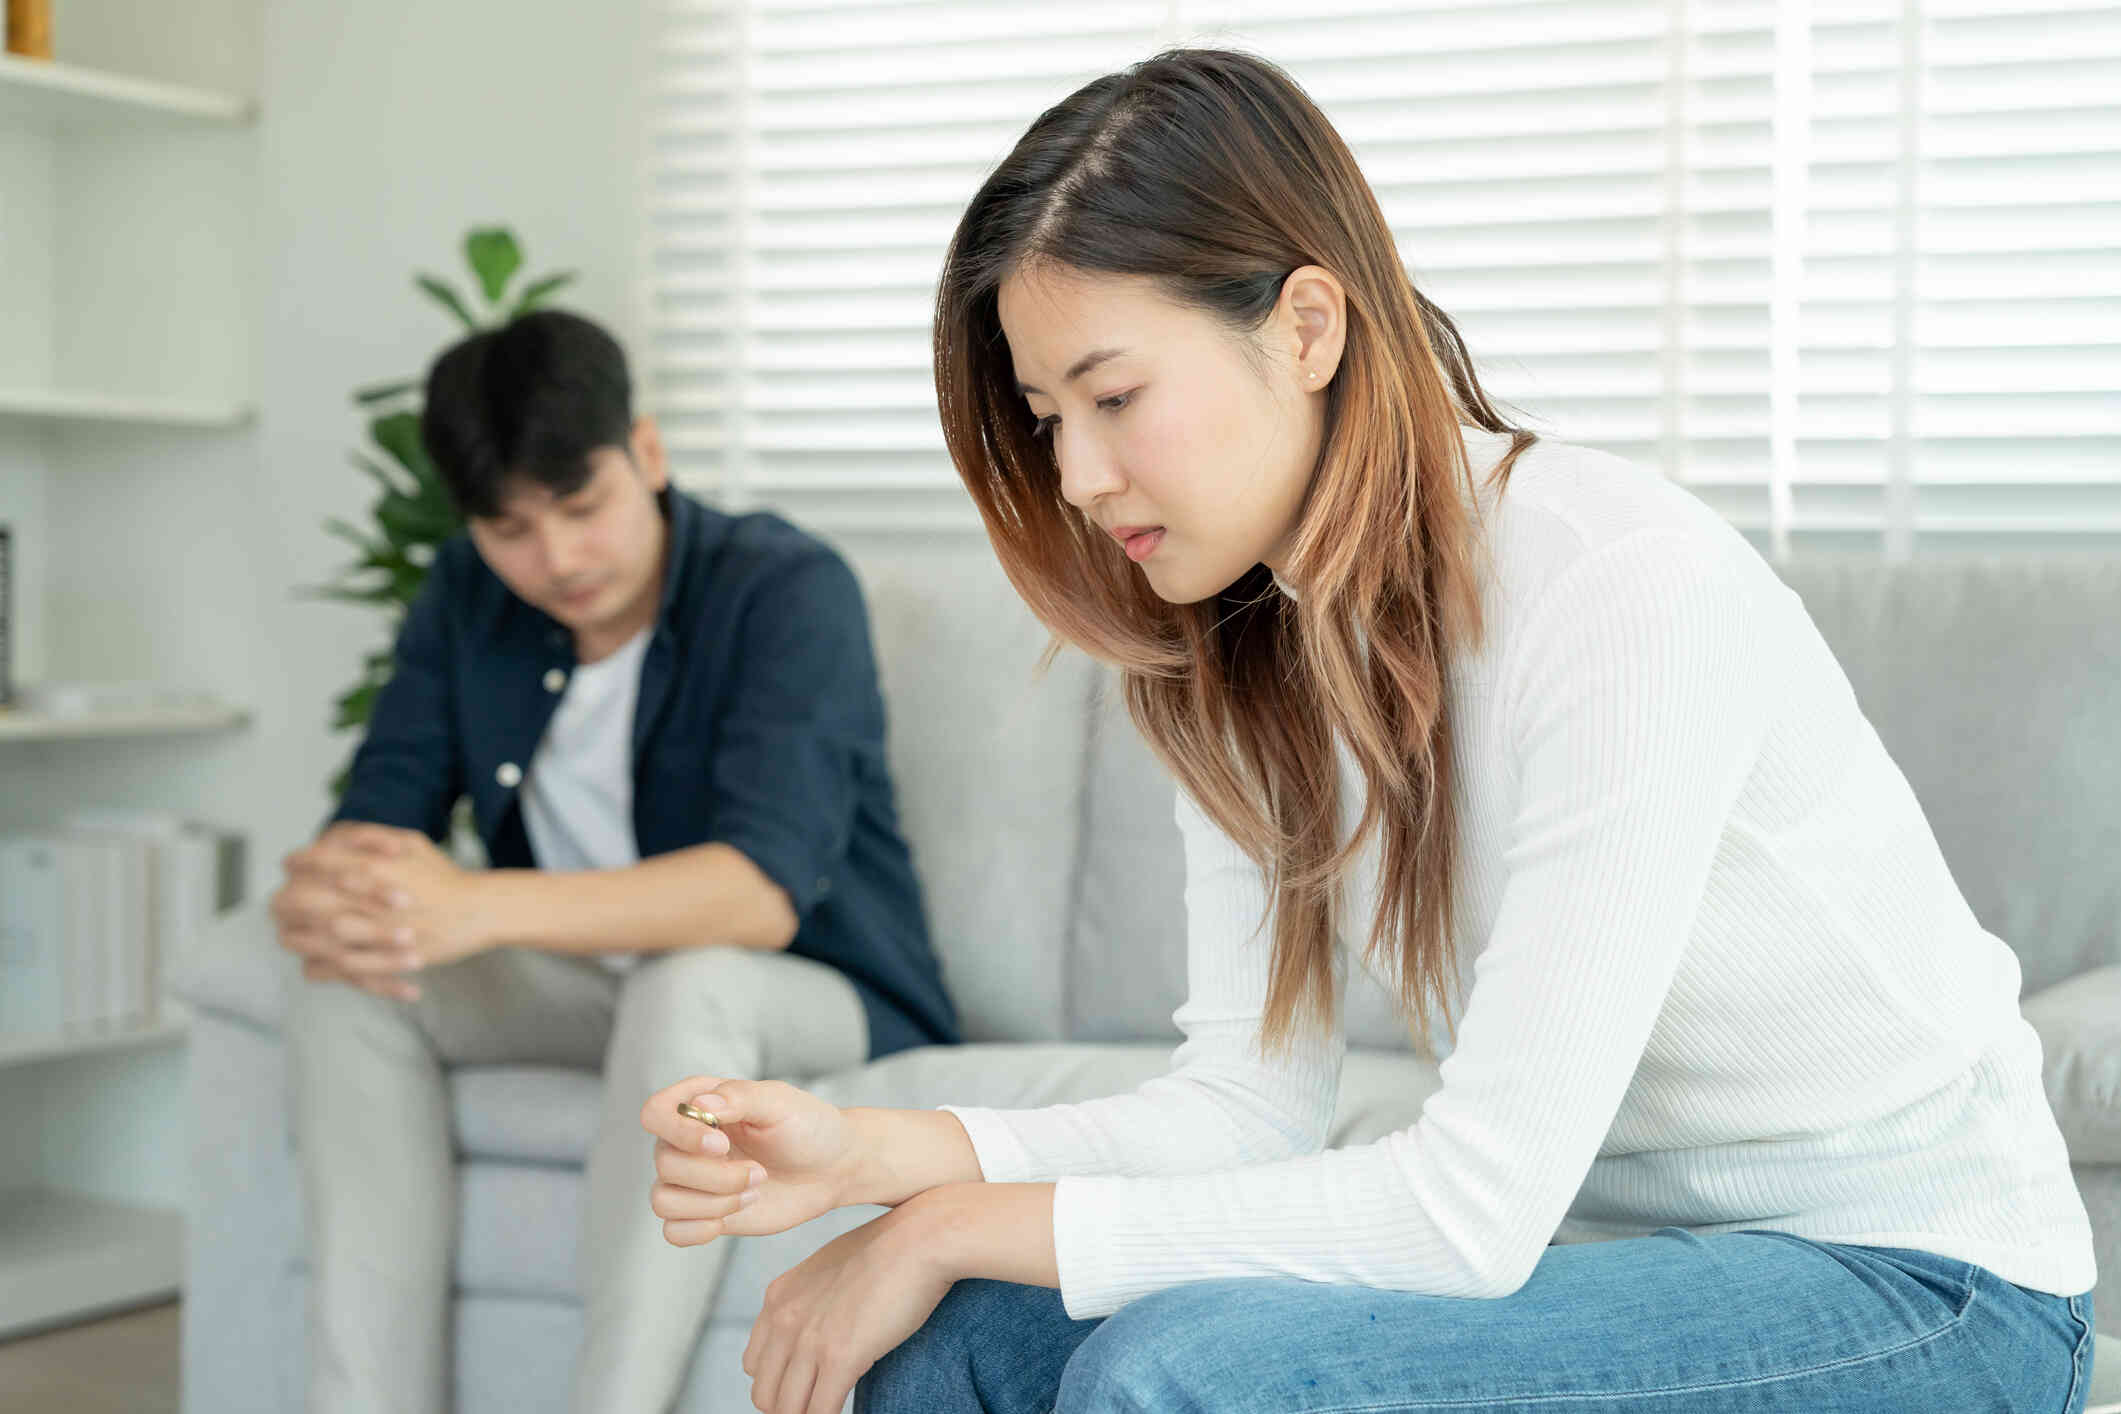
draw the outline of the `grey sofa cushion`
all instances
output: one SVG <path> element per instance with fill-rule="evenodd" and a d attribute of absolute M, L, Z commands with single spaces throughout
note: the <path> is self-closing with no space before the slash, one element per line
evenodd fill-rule
<path fill-rule="evenodd" d="M 2021 1009 L 2042 1040 L 2044 1088 L 2074 1164 L 2121 1163 L 2121 966 L 2109 966 L 2081 974 L 2027 999 Z"/>
<path fill-rule="evenodd" d="M 1035 670 L 1050 637 L 1010 587 L 983 540 L 957 549 L 883 550 L 850 558 L 865 586 L 888 710 L 888 750 L 904 829 L 924 891 L 933 939 L 968 1040 L 1059 1040 L 1064 1034 L 1062 972 L 1072 903 L 1092 664 L 1078 653 L 1063 654 L 1042 679 Z"/>
<path fill-rule="evenodd" d="M 1798 557 L 1776 568 L 1799 595 L 1848 676 L 1861 708 L 1914 790 L 1964 897 L 1984 927 L 2011 946 L 2019 958 L 2025 996 L 2087 969 L 2121 960 L 2121 695 L 2121 560 L 2057 555 L 2049 557 L 1927 557 L 1892 567 L 1854 558 Z"/>
<path fill-rule="evenodd" d="M 1067 962 L 1069 1037 L 1081 1042 L 1181 1039 L 1171 1018 L 1186 994 L 1186 938 L 1183 843 L 1175 820 L 1176 781 L 1148 747 L 1126 711 L 1115 671 L 1101 669 L 1095 689 L 1084 810 L 1081 885 Z M 1343 1003 L 1350 1046 L 1383 1050 L 1411 1050 L 1410 1035 L 1395 998 L 1360 967 L 1352 967 Z"/>

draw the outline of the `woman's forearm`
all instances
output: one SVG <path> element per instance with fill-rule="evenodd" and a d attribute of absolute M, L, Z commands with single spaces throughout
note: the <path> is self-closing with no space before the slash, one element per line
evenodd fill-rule
<path fill-rule="evenodd" d="M 984 1177 L 970 1138 L 957 1118 L 947 1111 L 851 1107 L 845 1112 L 855 1138 L 851 1149 L 854 1159 L 840 1200 L 845 1204 L 897 1205 L 929 1189 L 945 1184 L 982 1182 Z"/>
<path fill-rule="evenodd" d="M 1053 1222 L 1054 1183 L 979 1183 L 942 1185 L 922 1193 L 891 1216 L 911 1222 L 911 1239 L 953 1280 L 980 1278 L 1056 1288 L 1060 1286 Z"/>

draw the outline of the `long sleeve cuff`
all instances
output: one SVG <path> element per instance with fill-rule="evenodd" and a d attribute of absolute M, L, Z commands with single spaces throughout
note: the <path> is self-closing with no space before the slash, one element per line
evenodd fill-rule
<path fill-rule="evenodd" d="M 974 1149 L 984 1180 L 988 1182 L 1037 1182 L 1048 1176 L 1040 1173 L 1031 1152 L 1000 1111 L 991 1108 L 945 1105 L 937 1107 L 954 1115 L 964 1127 Z"/>

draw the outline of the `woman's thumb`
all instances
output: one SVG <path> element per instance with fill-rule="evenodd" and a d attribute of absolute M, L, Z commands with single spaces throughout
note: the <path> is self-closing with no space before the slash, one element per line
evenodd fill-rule
<path fill-rule="evenodd" d="M 704 1091 L 690 1101 L 695 1107 L 712 1115 L 724 1126 L 742 1123 L 770 1123 L 774 1117 L 771 1104 L 761 1092 L 763 1087 L 752 1081 L 736 1079 L 724 1079 L 717 1082 L 713 1089 Z"/>

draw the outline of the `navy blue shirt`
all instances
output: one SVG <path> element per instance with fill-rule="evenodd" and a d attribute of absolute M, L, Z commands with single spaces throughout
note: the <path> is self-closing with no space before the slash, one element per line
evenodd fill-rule
<path fill-rule="evenodd" d="M 834 966 L 852 981 L 868 1016 L 872 1059 L 916 1045 L 957 1042 L 959 1028 L 929 941 L 921 892 L 899 826 L 884 750 L 885 720 L 862 595 L 851 569 L 827 546 L 772 514 L 724 515 L 673 489 L 667 497 L 669 545 L 660 605 L 643 661 L 633 731 L 633 826 L 642 858 L 716 841 L 738 849 L 788 894 L 800 923 L 789 951 Z M 534 867 L 518 791 L 575 660 L 572 631 L 509 591 L 462 532 L 441 548 L 397 638 L 394 673 L 378 699 L 335 818 L 419 829 L 440 842 L 458 797 L 469 793 L 479 833 L 494 867 Z"/>

